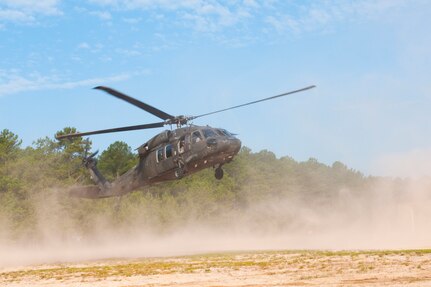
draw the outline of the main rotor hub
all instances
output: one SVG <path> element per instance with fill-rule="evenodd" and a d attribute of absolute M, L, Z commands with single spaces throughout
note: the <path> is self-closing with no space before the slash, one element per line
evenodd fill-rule
<path fill-rule="evenodd" d="M 171 118 L 165 121 L 165 125 L 172 125 L 174 124 L 180 127 L 187 124 L 189 120 L 192 120 L 192 117 L 183 115 L 182 115 Z"/>

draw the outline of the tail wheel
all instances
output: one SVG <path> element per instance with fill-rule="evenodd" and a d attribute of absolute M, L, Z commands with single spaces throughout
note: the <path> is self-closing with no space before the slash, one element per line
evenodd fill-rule
<path fill-rule="evenodd" d="M 215 178 L 219 180 L 221 180 L 223 178 L 224 174 L 224 172 L 222 168 L 220 167 L 219 167 L 215 169 Z"/>

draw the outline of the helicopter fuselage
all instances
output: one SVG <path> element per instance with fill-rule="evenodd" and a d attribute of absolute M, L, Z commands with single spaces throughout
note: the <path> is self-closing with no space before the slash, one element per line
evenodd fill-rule
<path fill-rule="evenodd" d="M 223 171 L 220 166 L 230 162 L 239 151 L 241 147 L 241 141 L 224 129 L 214 128 L 207 126 L 197 126 L 192 125 L 172 130 L 167 130 L 160 133 L 138 148 L 139 162 L 135 167 L 121 176 L 111 183 L 106 181 L 97 169 L 95 162 L 87 166 L 97 186 L 92 186 L 72 189 L 71 194 L 78 197 L 97 198 L 119 196 L 144 186 L 151 185 L 171 180 L 180 179 L 185 176 L 209 167 L 215 168 L 215 177 L 220 180 L 223 176 Z"/>
<path fill-rule="evenodd" d="M 159 134 L 143 145 L 138 150 L 140 161 L 138 168 L 142 171 L 142 178 L 150 183 L 154 183 L 181 178 L 184 174 L 190 174 L 208 167 L 218 167 L 228 162 L 230 162 L 240 149 L 242 143 L 235 136 L 223 129 L 219 129 L 206 126 L 189 126 L 177 129 L 171 131 L 167 130 Z"/>

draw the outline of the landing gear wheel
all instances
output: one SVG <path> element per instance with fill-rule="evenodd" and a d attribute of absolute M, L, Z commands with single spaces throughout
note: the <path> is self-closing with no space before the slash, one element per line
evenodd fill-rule
<path fill-rule="evenodd" d="M 215 178 L 219 180 L 221 180 L 223 178 L 224 172 L 222 168 L 220 167 L 219 167 L 215 169 Z"/>
<path fill-rule="evenodd" d="M 181 179 L 184 175 L 184 171 L 183 169 L 179 167 L 179 168 L 176 169 L 174 175 L 175 173 L 175 177 L 178 179 Z"/>

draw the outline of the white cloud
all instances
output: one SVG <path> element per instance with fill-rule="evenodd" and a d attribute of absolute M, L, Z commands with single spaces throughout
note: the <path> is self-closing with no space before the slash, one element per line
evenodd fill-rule
<path fill-rule="evenodd" d="M 124 56 L 131 57 L 140 56 L 143 54 L 140 51 L 132 49 L 116 49 L 115 52 Z"/>
<path fill-rule="evenodd" d="M 143 20 L 140 18 L 125 18 L 122 20 L 126 23 L 131 24 L 137 24 L 141 22 Z"/>
<path fill-rule="evenodd" d="M 91 14 L 89 15 L 97 16 L 99 19 L 107 21 L 107 20 L 111 20 L 112 18 L 112 16 L 110 12 L 104 11 L 94 11 L 89 13 Z"/>
<path fill-rule="evenodd" d="M 251 15 L 250 10 L 256 10 L 260 7 L 256 2 L 251 0 L 243 2 L 232 2 L 225 4 L 218 1 L 204 0 L 172 1 L 172 0 L 93 0 L 90 2 L 106 7 L 110 7 L 119 10 L 157 10 L 159 15 L 165 13 L 176 13 L 176 19 L 174 23 L 193 28 L 198 31 L 203 32 L 212 32 L 220 30 L 226 27 L 230 27 L 250 17 Z"/>
<path fill-rule="evenodd" d="M 90 2 L 104 6 L 111 6 L 116 8 L 125 9 L 153 9 L 158 8 L 176 10 L 174 9 L 190 8 L 198 6 L 210 1 L 200 0 L 188 0 L 184 1 L 166 0 L 90 0 Z"/>
<path fill-rule="evenodd" d="M 99 85 L 102 83 L 123 81 L 131 77 L 130 75 L 125 73 L 108 77 L 99 77 L 73 81 L 61 81 L 58 76 L 53 75 L 49 76 L 42 76 L 36 73 L 25 76 L 21 76 L 10 72 L 4 71 L 0 71 L 0 75 L 4 78 L 7 77 L 5 82 L 0 84 L 0 97 L 3 96 L 23 92 L 45 90 L 70 89 L 78 87 Z"/>
<path fill-rule="evenodd" d="M 25 23 L 34 22 L 37 16 L 42 15 L 60 15 L 63 13 L 58 9 L 59 0 L 41 0 L 37 1 L 27 0 L 0 0 L 0 21 L 5 22 L 23 22 Z"/>
<path fill-rule="evenodd" d="M 36 1 L 30 0 L 2 0 L 0 3 L 7 7 L 17 9 L 23 11 L 34 12 L 46 14 L 55 14 L 59 13 L 59 11 L 57 7 L 59 3 L 59 0 L 40 0 Z"/>
<path fill-rule="evenodd" d="M 290 32 L 298 33 L 300 32 L 302 28 L 301 29 L 302 24 L 288 15 L 284 15 L 286 16 L 280 17 L 268 16 L 265 21 L 265 22 L 269 24 L 278 32 L 283 32 L 287 30 L 292 31 Z"/>
<path fill-rule="evenodd" d="M 361 21 L 364 19 L 379 19 L 386 16 L 388 12 L 396 11 L 401 12 L 404 7 L 411 2 L 404 0 L 372 0 L 350 1 L 340 0 L 338 1 L 316 1 L 309 5 L 293 5 L 288 9 L 283 9 L 271 14 L 266 17 L 266 22 L 279 32 L 286 31 L 297 33 L 311 31 L 326 31 L 331 24 L 335 24 L 339 22 L 354 21 Z"/>
<path fill-rule="evenodd" d="M 78 47 L 80 49 L 89 49 L 90 47 L 90 46 L 87 42 L 83 42 L 79 44 Z"/>
<path fill-rule="evenodd" d="M 23 22 L 30 22 L 34 21 L 34 17 L 32 15 L 16 10 L 6 9 L 4 10 L 0 10 L 0 21 Z"/>
<path fill-rule="evenodd" d="M 216 32 L 234 26 L 246 25 L 248 19 L 254 19 L 259 23 L 273 28 L 279 32 L 292 32 L 297 33 L 311 31 L 325 31 L 331 28 L 331 25 L 340 22 L 363 20 L 365 18 L 374 18 L 378 19 L 391 11 L 400 11 L 412 2 L 405 0 L 366 0 L 350 1 L 346 0 L 330 1 L 316 1 L 306 4 L 301 1 L 292 2 L 282 1 L 263 1 L 253 0 L 231 1 L 197 0 L 178 1 L 170 0 L 89 0 L 94 4 L 112 8 L 118 11 L 133 10 L 157 10 L 157 13 L 175 13 L 175 23 L 203 32 Z"/>
<path fill-rule="evenodd" d="M 255 8 L 259 8 L 260 5 L 254 0 L 245 0 L 243 1 L 244 5 L 249 6 Z"/>
<path fill-rule="evenodd" d="M 86 50 L 92 53 L 99 53 L 103 50 L 104 46 L 104 45 L 100 43 L 90 44 L 87 42 L 82 42 L 77 45 L 77 49 L 84 50 Z"/>

